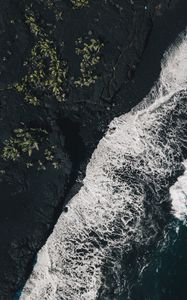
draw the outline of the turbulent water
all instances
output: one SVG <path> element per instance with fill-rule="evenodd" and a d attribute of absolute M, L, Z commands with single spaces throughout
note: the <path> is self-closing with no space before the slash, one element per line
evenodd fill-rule
<path fill-rule="evenodd" d="M 184 163 L 185 171 L 183 175 L 179 177 L 176 183 L 170 188 L 170 192 L 172 201 L 172 206 L 173 212 L 175 217 L 181 221 L 186 225 L 187 225 L 187 160 L 185 160 Z"/>
<path fill-rule="evenodd" d="M 87 167 L 86 175 L 81 190 L 71 200 L 68 205 L 68 212 L 62 213 L 51 235 L 39 253 L 35 267 L 23 290 L 21 300 L 56 300 L 60 299 L 71 300 L 117 299 L 124 289 L 129 289 L 128 276 L 126 260 L 130 259 L 131 255 L 141 249 L 146 253 L 145 249 L 152 245 L 163 228 L 169 209 L 169 188 L 173 183 L 173 179 L 183 172 L 184 151 L 187 145 L 186 137 L 187 122 L 187 37 L 186 31 L 163 57 L 160 78 L 143 102 L 130 112 L 112 121 L 106 134 L 100 142 Z M 172 208 L 177 217 L 182 217 L 177 210 L 177 201 L 173 201 Z M 179 179 L 178 186 L 183 179 Z M 186 214 L 187 209 L 181 213 Z M 182 197 L 178 200 L 183 202 Z"/>

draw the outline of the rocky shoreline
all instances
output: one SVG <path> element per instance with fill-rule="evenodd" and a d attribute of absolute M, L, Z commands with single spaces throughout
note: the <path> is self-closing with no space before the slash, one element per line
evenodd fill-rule
<path fill-rule="evenodd" d="M 20 289 L 31 272 L 37 251 L 41 248 L 51 231 L 66 202 L 77 192 L 81 185 L 81 181 L 84 176 L 86 166 L 91 154 L 106 130 L 109 123 L 114 117 L 128 111 L 144 97 L 156 79 L 159 72 L 161 55 L 169 45 L 186 26 L 185 11 L 187 4 L 185 0 L 173 1 L 165 0 L 161 2 L 156 0 L 150 1 L 93 1 L 90 6 L 79 9 L 73 9 L 69 1 L 64 1 L 62 8 L 55 5 L 42 10 L 42 0 L 29 1 L 33 11 L 37 12 L 37 19 L 45 32 L 49 31 L 51 26 L 45 28 L 45 24 L 52 24 L 53 28 L 50 39 L 52 39 L 57 50 L 57 57 L 68 62 L 68 78 L 64 87 L 66 94 L 65 100 L 61 103 L 53 101 L 55 91 L 50 94 L 50 89 L 38 92 L 43 102 L 37 107 L 24 102 L 24 95 L 12 88 L 15 82 L 20 82 L 25 75 L 24 63 L 39 37 L 34 37 L 25 19 L 26 1 L 1 1 L 2 8 L 0 22 L 1 26 L 0 37 L 1 43 L 0 54 L 1 60 L 0 73 L 1 127 L 0 131 L 1 151 L 3 143 L 11 135 L 15 128 L 26 126 L 30 128 L 43 128 L 49 132 L 49 145 L 55 144 L 58 150 L 56 154 L 63 167 L 57 170 L 49 164 L 45 165 L 46 170 L 40 171 L 35 168 L 27 168 L 24 163 L 0 160 L 0 169 L 7 172 L 1 176 L 0 227 L 1 244 L 0 251 L 0 263 L 1 267 L 0 282 L 0 300 L 7 300 L 12 299 L 16 291 Z M 91 45 L 89 40 L 100 41 L 105 46 L 101 47 L 100 60 L 92 56 L 92 61 L 98 62 L 97 66 L 88 71 L 84 59 L 84 73 L 80 72 L 81 58 L 76 56 L 75 42 L 80 36 L 88 46 L 99 48 L 97 44 Z M 89 86 L 75 86 L 75 77 L 80 84 L 91 81 Z M 58 19 L 62 16 L 56 13 L 62 9 L 64 17 L 62 21 Z M 59 44 L 64 43 L 62 54 Z"/>

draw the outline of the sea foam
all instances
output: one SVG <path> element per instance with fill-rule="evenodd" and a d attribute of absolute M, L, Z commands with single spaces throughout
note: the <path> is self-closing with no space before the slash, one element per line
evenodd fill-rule
<path fill-rule="evenodd" d="M 86 174 L 82 188 L 71 200 L 68 205 L 68 212 L 62 213 L 52 233 L 43 247 L 38 254 L 36 265 L 22 292 L 20 300 L 74 300 L 115 299 L 120 292 L 122 283 L 119 275 L 121 271 L 121 261 L 124 257 L 124 253 L 130 253 L 134 245 L 147 245 L 156 235 L 159 231 L 159 224 L 156 217 L 160 214 L 165 197 L 169 190 L 171 179 L 183 170 L 183 150 L 186 146 L 187 98 L 187 37 L 186 33 L 165 53 L 162 63 L 160 78 L 148 95 L 141 103 L 130 112 L 117 118 L 112 121 L 105 136 L 100 141 L 87 167 Z M 111 274 L 112 282 L 111 287 L 107 283 L 107 274 Z M 123 285 L 127 284 L 127 279 L 123 275 Z"/>
<path fill-rule="evenodd" d="M 178 178 L 177 182 L 170 188 L 170 193 L 172 201 L 172 208 L 174 216 L 178 219 L 184 223 L 184 225 L 187 225 L 187 160 L 185 160 L 183 164 L 184 164 L 185 170 L 184 174 Z"/>

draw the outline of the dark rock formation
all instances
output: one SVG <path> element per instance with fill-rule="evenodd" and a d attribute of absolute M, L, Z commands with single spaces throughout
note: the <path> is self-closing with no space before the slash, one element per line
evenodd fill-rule
<path fill-rule="evenodd" d="M 70 0 L 59 1 L 43 0 L 22 1 L 0 0 L 0 57 L 1 61 L 0 70 L 0 138 L 1 158 L 5 139 L 9 139 L 17 128 L 41 128 L 47 130 L 48 134 L 49 144 L 58 147 L 56 155 L 61 165 L 61 169 L 56 169 L 47 162 L 44 170 L 39 171 L 37 167 L 27 168 L 25 153 L 23 158 L 13 161 L 0 160 L 1 181 L 0 186 L 1 195 L 0 206 L 0 236 L 1 240 L 0 253 L 0 300 L 7 300 L 12 299 L 18 289 L 22 287 L 32 268 L 36 254 L 47 238 L 66 202 L 80 188 L 80 182 L 84 175 L 86 165 L 93 150 L 106 130 L 108 125 L 112 118 L 130 110 L 148 91 L 158 74 L 160 59 L 165 49 L 169 44 L 185 26 L 185 10 L 187 4 L 185 0 L 175 1 L 164 0 L 160 1 L 132 0 L 90 0 L 89 7 L 73 8 Z M 37 43 L 41 45 L 45 41 L 51 52 L 42 56 L 42 49 L 37 55 L 37 63 L 40 56 L 44 64 L 42 67 L 47 78 L 45 84 L 42 77 L 35 80 L 32 86 L 25 76 L 33 75 L 33 65 L 29 66 L 31 53 Z M 53 78 L 51 62 L 57 64 L 56 57 L 59 62 L 65 62 L 64 67 L 65 72 L 63 86 L 65 98 L 61 103 L 56 100 L 58 92 Z M 40 106 L 29 105 L 25 100 L 28 95 L 39 97 Z M 78 55 L 76 48 L 89 49 L 88 56 Z M 16 84 L 22 85 L 23 81 L 26 87 L 24 93 L 15 88 Z M 37 153 L 37 162 L 41 155 Z M 45 145 L 41 144 L 41 151 Z M 31 20 L 34 15 L 35 21 Z"/>

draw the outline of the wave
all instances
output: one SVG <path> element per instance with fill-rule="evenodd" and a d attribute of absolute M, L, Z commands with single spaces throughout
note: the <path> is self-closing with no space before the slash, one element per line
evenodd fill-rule
<path fill-rule="evenodd" d="M 62 213 L 52 233 L 43 247 L 38 254 L 36 265 L 22 292 L 20 300 L 55 300 L 59 299 L 68 300 L 74 300 L 115 299 L 128 284 L 128 279 L 122 266 L 122 262 L 134 248 L 138 248 L 152 243 L 157 235 L 161 230 L 161 221 L 166 217 L 164 209 L 172 179 L 185 169 L 182 164 L 186 147 L 187 117 L 187 34 L 186 31 L 171 48 L 165 53 L 162 63 L 160 78 L 148 95 L 141 103 L 130 112 L 117 118 L 112 121 L 106 134 L 99 143 L 87 167 L 86 174 L 82 188 L 71 200 L 68 205 L 68 211 Z M 110 285 L 108 276 L 113 280 Z"/>
<path fill-rule="evenodd" d="M 170 192 L 172 203 L 172 205 L 173 215 L 185 225 L 187 225 L 187 161 L 186 159 L 183 163 L 185 168 L 185 171 L 183 175 L 179 177 L 174 185 L 170 187 Z"/>

